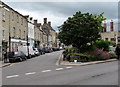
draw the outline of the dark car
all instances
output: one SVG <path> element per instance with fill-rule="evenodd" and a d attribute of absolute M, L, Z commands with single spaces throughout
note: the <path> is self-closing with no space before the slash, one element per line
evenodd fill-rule
<path fill-rule="evenodd" d="M 44 48 L 45 52 L 45 53 L 49 53 L 53 51 L 52 48 L 53 47 L 46 47 Z"/>
<path fill-rule="evenodd" d="M 10 63 L 15 62 L 20 62 L 26 60 L 27 60 L 27 58 L 25 54 L 21 51 L 17 51 L 19 52 L 8 52 L 8 56 L 9 60 Z"/>
<path fill-rule="evenodd" d="M 37 48 L 41 55 L 46 53 L 45 52 L 45 51 L 43 47 L 37 47 Z"/>
<path fill-rule="evenodd" d="M 59 47 L 52 47 L 52 50 L 55 51 L 59 51 L 60 50 Z"/>

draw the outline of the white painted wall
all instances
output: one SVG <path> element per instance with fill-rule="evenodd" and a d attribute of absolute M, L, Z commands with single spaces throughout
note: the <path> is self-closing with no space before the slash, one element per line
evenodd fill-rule
<path fill-rule="evenodd" d="M 34 46 L 34 25 L 33 24 L 28 22 L 28 39 L 29 37 L 28 41 L 30 44 L 30 46 Z"/>

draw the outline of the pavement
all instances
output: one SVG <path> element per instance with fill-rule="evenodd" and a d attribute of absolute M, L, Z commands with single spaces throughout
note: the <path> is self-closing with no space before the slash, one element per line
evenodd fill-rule
<path fill-rule="evenodd" d="M 0 61 L 0 68 L 1 68 L 11 65 L 11 63 L 5 63 L 2 61 Z"/>
<path fill-rule="evenodd" d="M 71 66 L 82 66 L 96 64 L 110 62 L 117 61 L 117 59 L 111 59 L 100 61 L 96 61 L 81 63 L 83 62 L 78 62 L 74 63 L 76 62 L 63 61 L 63 55 L 60 55 L 60 56 L 56 64 L 57 65 L 64 65 L 68 66 L 66 65 Z"/>

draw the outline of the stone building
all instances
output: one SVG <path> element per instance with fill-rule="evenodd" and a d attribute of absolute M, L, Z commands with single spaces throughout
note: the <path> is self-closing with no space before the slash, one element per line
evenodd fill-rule
<path fill-rule="evenodd" d="M 57 35 L 55 30 L 51 27 L 51 22 L 48 22 L 47 24 L 47 18 L 44 18 L 44 22 L 42 26 L 43 31 L 46 33 L 47 37 L 47 46 L 53 47 L 51 46 L 56 46 L 57 42 L 56 44 L 56 35 Z"/>
<path fill-rule="evenodd" d="M 34 20 L 34 23 L 35 27 L 34 25 L 35 32 L 34 30 L 35 43 L 35 47 L 43 47 L 47 46 L 47 34 L 42 30 L 42 26 L 40 22 L 39 24 L 37 20 Z"/>
<path fill-rule="evenodd" d="M 41 43 L 42 38 L 41 40 L 41 34 L 42 30 L 40 30 L 41 24 L 39 23 L 38 25 L 37 20 L 34 20 L 34 32 L 35 42 L 34 46 L 35 44 L 35 47 L 39 47 Z"/>
<path fill-rule="evenodd" d="M 101 33 L 101 38 L 102 40 L 106 40 L 111 41 L 117 44 L 120 43 L 120 30 L 118 26 L 120 26 L 120 23 L 115 23 L 111 20 L 110 24 L 107 24 L 105 21 L 103 25 L 104 27 Z"/>
<path fill-rule="evenodd" d="M 0 21 L 0 31 L 2 32 L 1 36 L 2 34 L 2 53 L 6 48 L 7 50 L 8 51 L 16 51 L 18 50 L 18 46 L 21 45 L 26 44 L 27 36 L 26 37 L 27 33 L 27 29 L 28 25 L 27 22 L 27 18 L 21 14 L 10 7 L 4 3 L 0 1 L 0 7 L 1 5 L 0 10 L 0 14 L 1 12 L 0 16 L 1 20 Z"/>

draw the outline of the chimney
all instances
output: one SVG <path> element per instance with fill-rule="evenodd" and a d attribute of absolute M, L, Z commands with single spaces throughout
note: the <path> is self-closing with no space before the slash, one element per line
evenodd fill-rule
<path fill-rule="evenodd" d="M 47 24 L 47 18 L 44 18 L 44 24 Z"/>
<path fill-rule="evenodd" d="M 34 24 L 37 25 L 37 20 L 34 20 Z"/>
<path fill-rule="evenodd" d="M 104 25 L 103 32 L 106 32 L 107 25 L 105 20 L 104 22 Z"/>
<path fill-rule="evenodd" d="M 48 25 L 51 26 L 51 22 L 49 20 Z"/>
<path fill-rule="evenodd" d="M 39 23 L 38 22 L 37 27 L 40 27 L 41 25 L 41 23 Z"/>
<path fill-rule="evenodd" d="M 113 26 L 113 20 L 111 20 L 110 25 L 110 31 L 114 31 Z"/>

